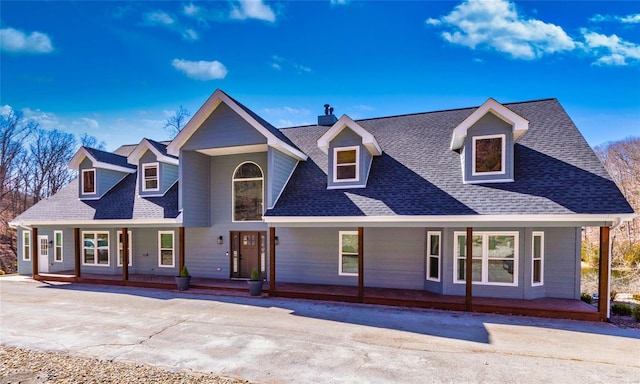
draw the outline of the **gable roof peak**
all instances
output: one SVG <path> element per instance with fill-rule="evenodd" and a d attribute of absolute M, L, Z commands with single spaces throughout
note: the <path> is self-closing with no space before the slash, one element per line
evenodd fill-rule
<path fill-rule="evenodd" d="M 158 161 L 165 163 L 174 165 L 178 165 L 178 158 L 174 156 L 168 155 L 167 150 L 167 145 L 161 143 L 147 138 L 143 138 L 143 139 L 127 157 L 127 163 L 138 166 L 137 165 L 140 159 L 144 154 L 149 149 L 156 157 Z"/>
<path fill-rule="evenodd" d="M 325 132 L 317 141 L 318 147 L 326 154 L 328 154 L 329 144 L 340 132 L 346 128 L 349 128 L 362 138 L 362 143 L 372 155 L 377 156 L 382 154 L 381 148 L 375 137 L 368 131 L 355 121 L 345 114 L 343 114 L 339 120 L 332 125 L 330 129 Z"/>
<path fill-rule="evenodd" d="M 450 149 L 455 150 L 459 149 L 463 146 L 468 130 L 478 121 L 488 113 L 490 112 L 513 127 L 514 141 L 516 141 L 528 130 L 529 125 L 529 121 L 525 119 L 504 105 L 499 103 L 494 99 L 490 97 L 469 116 L 454 129 L 451 140 Z"/>
<path fill-rule="evenodd" d="M 127 163 L 127 158 L 117 154 L 96 149 L 83 146 L 79 148 L 79 149 L 69 162 L 67 166 L 73 170 L 78 171 L 81 163 L 85 158 L 89 158 L 91 160 L 93 167 L 128 173 L 133 173 L 136 171 L 136 167 Z"/>

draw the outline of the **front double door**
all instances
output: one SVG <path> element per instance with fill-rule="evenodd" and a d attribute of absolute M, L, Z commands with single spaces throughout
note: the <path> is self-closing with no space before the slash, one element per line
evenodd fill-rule
<path fill-rule="evenodd" d="M 231 278 L 249 278 L 253 268 L 262 274 L 265 270 L 266 262 L 266 232 L 258 231 L 233 231 L 230 233 L 231 245 L 230 259 L 231 267 Z"/>

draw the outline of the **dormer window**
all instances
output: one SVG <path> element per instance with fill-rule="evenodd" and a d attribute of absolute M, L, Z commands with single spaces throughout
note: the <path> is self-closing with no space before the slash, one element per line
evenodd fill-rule
<path fill-rule="evenodd" d="M 83 169 L 82 172 L 82 194 L 96 194 L 96 173 L 95 169 Z"/>
<path fill-rule="evenodd" d="M 497 134 L 499 135 L 474 136 L 472 142 L 472 171 L 472 175 L 493 175 L 505 173 L 505 163 L 506 155 L 505 146 L 506 138 L 504 134 Z"/>
<path fill-rule="evenodd" d="M 143 164 L 143 178 L 142 191 L 159 191 L 158 168 L 158 163 L 151 163 L 149 164 Z"/>
<path fill-rule="evenodd" d="M 334 167 L 333 171 L 334 177 L 334 182 L 350 182 L 359 180 L 359 146 L 355 146 L 349 147 L 334 148 Z"/>

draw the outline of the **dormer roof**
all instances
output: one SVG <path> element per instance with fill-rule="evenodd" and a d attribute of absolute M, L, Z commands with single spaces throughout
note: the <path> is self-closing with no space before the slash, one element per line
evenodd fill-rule
<path fill-rule="evenodd" d="M 136 147 L 127 158 L 127 162 L 133 165 L 137 165 L 140 159 L 144 154 L 149 149 L 156 157 L 158 161 L 165 163 L 174 165 L 178 165 L 178 158 L 174 156 L 168 155 L 167 150 L 167 146 L 161 143 L 145 138 L 136 146 Z"/>
<path fill-rule="evenodd" d="M 459 149 L 463 146 L 468 130 L 472 126 L 485 115 L 490 112 L 509 124 L 513 127 L 514 142 L 518 140 L 529 128 L 529 121 L 525 119 L 492 98 L 491 97 L 454 129 L 451 140 L 450 149 L 455 150 Z"/>
<path fill-rule="evenodd" d="M 169 155 L 178 156 L 181 148 L 187 141 L 216 109 L 221 103 L 225 104 L 254 128 L 267 139 L 267 145 L 289 155 L 298 160 L 307 160 L 307 155 L 301 151 L 283 134 L 276 128 L 271 125 L 244 106 L 230 97 L 218 88 L 189 121 L 181 131 L 166 148 Z"/>
<path fill-rule="evenodd" d="M 94 167 L 127 173 L 132 173 L 136 172 L 136 166 L 132 165 L 127 162 L 127 157 L 122 156 L 112 153 L 82 146 L 80 148 L 69 162 L 68 165 L 72 170 L 79 170 L 80 165 L 85 158 L 89 158 L 91 161 Z"/>
<path fill-rule="evenodd" d="M 340 132 L 346 128 L 350 128 L 354 132 L 362 138 L 362 142 L 372 156 L 378 156 L 382 154 L 382 150 L 375 137 L 358 123 L 345 114 L 326 132 L 317 140 L 318 147 L 326 154 L 328 154 L 329 144 Z"/>

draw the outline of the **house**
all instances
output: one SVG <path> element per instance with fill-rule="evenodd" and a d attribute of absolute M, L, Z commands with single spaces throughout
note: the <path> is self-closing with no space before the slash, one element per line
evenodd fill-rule
<path fill-rule="evenodd" d="M 491 98 L 478 107 L 359 120 L 344 115 L 338 119 L 327 105 L 316 125 L 277 129 L 222 91 L 217 89 L 173 140 L 164 144 L 145 138 L 136 146 L 124 146 L 112 153 L 82 147 L 68 164 L 79 177 L 55 195 L 38 203 L 10 223 L 18 229 L 19 273 L 38 277 L 71 270 L 77 281 L 83 275 L 121 275 L 126 283 L 129 274 L 174 276 L 185 262 L 194 277 L 229 280 L 247 278 L 254 267 L 267 279 L 271 295 L 284 295 L 276 283 L 314 284 L 320 287 L 349 287 L 357 289 L 357 301 L 366 301 L 365 288 L 396 289 L 460 298 L 468 310 L 478 298 L 532 301 L 543 298 L 580 299 L 581 227 L 601 227 L 600 295 L 608 298 L 609 256 L 609 229 L 634 217 L 634 212 L 558 101 L 551 99 L 502 104 Z M 605 301 L 596 312 L 601 320 L 610 316 Z"/>

